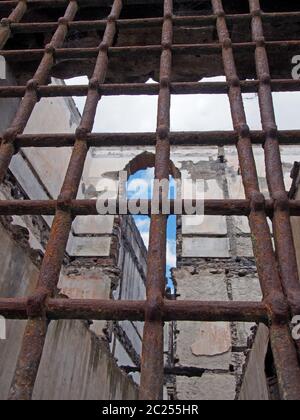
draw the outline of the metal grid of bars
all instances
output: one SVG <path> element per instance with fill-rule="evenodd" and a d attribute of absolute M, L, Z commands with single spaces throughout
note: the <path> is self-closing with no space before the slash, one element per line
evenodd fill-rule
<path fill-rule="evenodd" d="M 58 199 L 49 201 L 0 201 L 0 215 L 55 215 L 36 290 L 29 298 L 0 298 L 0 314 L 11 319 L 28 319 L 21 350 L 10 392 L 10 399 L 31 399 L 50 319 L 133 320 L 145 321 L 143 342 L 140 399 L 162 399 L 164 367 L 163 362 L 163 322 L 173 320 L 262 322 L 270 326 L 270 335 L 282 399 L 300 399 L 300 370 L 299 361 L 300 343 L 292 340 L 289 324 L 292 316 L 300 314 L 300 286 L 289 215 L 300 216 L 300 201 L 289 201 L 284 186 L 279 144 L 298 144 L 300 137 L 300 131 L 277 131 L 272 100 L 272 91 L 294 91 L 300 89 L 300 82 L 293 80 L 271 80 L 266 49 L 275 48 L 292 48 L 300 46 L 300 41 L 267 42 L 264 38 L 263 20 L 298 19 L 300 13 L 262 13 L 259 0 L 249 0 L 249 14 L 225 15 L 222 0 L 211 0 L 213 15 L 178 17 L 173 15 L 173 0 L 161 0 L 164 5 L 163 18 L 119 20 L 123 5 L 123 0 L 106 1 L 102 3 L 113 5 L 107 20 L 76 22 L 76 14 L 83 0 L 22 0 L 17 1 L 1 1 L 0 7 L 10 13 L 8 18 L 2 20 L 0 28 L 0 47 L 4 48 L 9 37 L 17 33 L 36 32 L 53 32 L 52 41 L 41 50 L 0 50 L 1 55 L 12 60 L 22 60 L 33 56 L 41 61 L 32 79 L 24 86 L 0 87 L 0 97 L 23 97 L 11 126 L 4 132 L 0 148 L 0 180 L 3 181 L 13 155 L 20 147 L 53 147 L 74 146 L 65 179 Z M 223 145 L 236 144 L 246 196 L 246 200 L 205 200 L 205 215 L 241 215 L 248 216 L 252 234 L 254 251 L 264 302 L 232 302 L 170 301 L 165 299 L 166 235 L 167 215 L 152 215 L 148 256 L 147 301 L 115 301 L 55 299 L 53 295 L 57 284 L 73 219 L 78 215 L 97 214 L 95 200 L 76 200 L 77 193 L 88 149 L 92 146 L 141 145 L 156 145 L 155 175 L 156 179 L 169 179 L 170 147 L 174 145 Z M 98 103 L 103 95 L 119 95 L 124 94 L 137 95 L 141 94 L 158 95 L 157 134 L 93 134 L 92 130 Z M 170 94 L 186 94 L 190 93 L 228 93 L 235 132 L 170 133 Z M 23 131 L 40 97 L 87 96 L 81 121 L 75 135 L 24 135 Z M 105 84 L 109 57 L 115 54 L 136 54 L 151 53 L 160 54 L 160 81 L 159 85 L 131 84 Z M 171 83 L 172 55 L 189 53 L 218 52 L 222 55 L 227 82 L 205 83 Z M 96 58 L 96 64 L 88 86 L 46 86 L 55 59 L 61 57 Z M 162 24 L 161 46 L 113 47 L 113 40 L 118 26 L 144 27 L 153 24 Z M 173 41 L 173 26 L 191 22 L 215 23 L 219 41 L 215 44 L 175 45 Z M 61 48 L 70 28 L 81 30 L 104 28 L 104 36 L 98 48 Z M 53 7 L 65 5 L 65 14 L 55 23 L 21 23 L 29 5 L 33 7 L 42 3 Z M 242 97 L 242 92 L 258 92 L 263 132 L 249 132 Z M 236 68 L 234 52 L 243 48 L 255 57 L 257 81 L 240 81 Z M 271 198 L 267 201 L 260 192 L 252 144 L 260 144 L 264 146 L 267 179 Z M 236 44 L 232 43 L 227 25 L 229 21 L 251 21 L 252 42 Z M 268 216 L 272 219 L 275 239 L 275 252 L 267 220 Z M 152 203 L 148 200 L 148 214 Z M 175 206 L 171 203 L 171 215 Z M 94 4 L 92 0 L 84 2 Z"/>

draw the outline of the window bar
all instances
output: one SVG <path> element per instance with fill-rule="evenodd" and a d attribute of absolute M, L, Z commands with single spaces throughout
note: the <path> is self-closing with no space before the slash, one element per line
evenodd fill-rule
<path fill-rule="evenodd" d="M 155 83 L 148 84 L 142 83 L 126 83 L 124 84 L 99 84 L 98 88 L 102 96 L 137 95 L 158 95 L 159 91 L 159 85 Z M 171 93 L 180 95 L 185 94 L 228 94 L 228 86 L 227 82 L 178 82 L 170 84 Z M 86 96 L 88 91 L 88 85 L 51 85 L 41 86 L 36 87 L 39 98 L 48 97 L 61 97 Z M 300 80 L 288 79 L 276 79 L 270 81 L 273 91 L 283 92 L 296 91 L 300 91 Z M 12 98 L 23 97 L 26 91 L 26 86 L 0 86 L 0 98 Z M 255 80 L 240 82 L 242 93 L 257 93 L 260 81 Z"/>
<path fill-rule="evenodd" d="M 275 206 L 275 211 L 273 217 L 273 225 L 275 242 L 281 274 L 282 284 L 289 303 L 293 315 L 300 315 L 300 285 L 295 250 L 291 228 L 287 194 L 285 188 L 278 138 L 278 134 L 270 82 L 271 79 L 266 48 L 262 21 L 261 16 L 262 12 L 259 0 L 249 0 L 251 15 L 252 13 L 252 34 L 253 40 L 257 45 L 255 55 L 257 74 L 260 84 L 258 92 L 262 124 L 265 135 L 264 149 L 265 157 L 266 175 L 271 197 L 273 198 Z"/>
<path fill-rule="evenodd" d="M 43 22 L 19 23 L 15 20 L 11 23 L 10 27 L 12 34 L 29 33 L 39 33 L 48 32 L 56 29 L 58 23 L 52 22 Z M 156 27 L 163 23 L 163 18 L 157 18 L 146 18 L 124 19 L 118 20 L 117 24 L 120 29 L 127 28 L 133 28 Z M 216 15 L 208 15 L 206 16 L 173 16 L 173 22 L 174 26 L 189 25 L 211 25 L 216 23 Z M 72 30 L 85 31 L 100 30 L 105 28 L 107 20 L 105 19 L 99 20 L 74 21 L 68 26 Z M 276 12 L 274 13 L 264 13 L 263 18 L 264 22 L 275 22 L 283 19 L 287 22 L 299 22 L 300 12 Z M 243 14 L 239 14 L 227 15 L 227 21 L 233 23 L 245 22 L 246 23 L 250 22 L 252 17 L 250 13 Z"/>
<path fill-rule="evenodd" d="M 10 14 L 8 18 L 5 18 L 1 19 L 0 26 L 0 48 L 3 48 L 7 41 L 10 37 L 12 32 L 11 26 L 15 23 L 16 24 L 21 21 L 27 10 L 27 0 L 19 0 L 16 7 L 13 10 Z"/>
<path fill-rule="evenodd" d="M 212 131 L 190 132 L 187 131 L 183 132 L 171 132 L 169 137 L 171 145 L 182 146 L 218 146 L 236 145 L 238 138 L 238 134 L 233 131 Z M 155 133 L 95 133 L 87 134 L 87 142 L 89 147 L 98 147 L 133 146 L 151 146 L 155 145 L 156 139 Z M 75 135 L 64 133 L 56 134 L 29 134 L 17 136 L 15 143 L 17 148 L 38 147 L 69 147 L 74 145 L 75 141 Z M 300 143 L 300 130 L 278 131 L 278 140 L 281 145 L 295 145 Z M 264 141 L 264 133 L 261 131 L 251 131 L 252 144 L 262 145 Z"/>
<path fill-rule="evenodd" d="M 215 301 L 173 301 L 165 300 L 163 311 L 163 321 L 170 321 L 176 320 L 187 321 L 198 321 L 257 322 L 261 322 L 268 325 L 272 315 L 269 306 L 263 302 Z M 118 320 L 145 321 L 146 301 L 109 300 L 87 299 L 55 299 L 49 298 L 45 304 L 45 309 L 48 320 L 55 319 L 108 320 L 106 321 Z M 28 319 L 28 298 L 0 298 L 0 313 L 8 319 Z"/>
<path fill-rule="evenodd" d="M 206 54 L 214 54 L 222 51 L 222 46 L 217 43 L 201 43 L 199 44 L 173 44 L 172 49 L 174 55 L 197 54 L 201 53 Z M 112 57 L 117 56 L 126 56 L 130 55 L 139 57 L 141 53 L 146 54 L 159 56 L 161 52 L 161 45 L 141 45 L 137 46 L 118 46 L 110 47 L 110 54 Z M 55 52 L 56 57 L 60 59 L 91 58 L 96 58 L 98 54 L 98 48 L 94 47 L 74 48 L 68 47 L 70 48 L 57 48 Z M 43 57 L 44 49 L 13 50 L 0 50 L 0 54 L 4 57 L 13 61 L 27 60 L 28 61 L 37 60 Z M 286 41 L 269 41 L 265 43 L 267 47 L 275 52 L 281 51 L 295 51 L 297 54 L 300 44 L 300 40 L 290 40 Z M 233 50 L 246 52 L 250 53 L 255 50 L 256 44 L 253 42 L 243 42 L 239 43 L 232 43 Z"/>
<path fill-rule="evenodd" d="M 271 333 L 271 340 L 278 375 L 282 399 L 300 399 L 300 370 L 295 347 L 291 339 L 288 327 L 278 325 L 280 321 L 288 324 L 289 320 L 288 309 L 283 292 L 272 243 L 270 231 L 265 212 L 265 197 L 260 193 L 256 168 L 252 147 L 249 128 L 247 124 L 240 87 L 240 82 L 236 68 L 232 45 L 226 21 L 226 17 L 221 0 L 212 0 L 213 11 L 217 16 L 217 30 L 222 49 L 224 68 L 229 87 L 229 98 L 234 128 L 239 134 L 237 145 L 239 160 L 246 197 L 251 201 L 252 210 L 249 216 L 249 222 L 253 239 L 253 249 L 256 260 L 259 277 L 264 298 L 264 301 L 268 302 L 273 312 L 273 324 L 270 329 Z M 281 363 L 285 356 L 288 363 Z"/>
<path fill-rule="evenodd" d="M 36 377 L 42 353 L 47 330 L 48 323 L 45 316 L 43 304 L 52 285 L 48 284 L 46 289 L 39 285 L 35 295 L 28 302 L 28 315 L 29 319 L 26 326 L 19 356 L 9 394 L 9 399 L 27 400 L 31 398 Z M 67 34 L 67 29 L 68 21 L 74 19 L 78 9 L 77 2 L 72 0 L 69 3 L 63 18 L 59 18 L 59 25 L 52 38 L 50 44 L 46 47 L 46 51 L 33 79 L 27 83 L 25 95 L 20 105 L 10 128 L 6 130 L 3 136 L 3 142 L 0 149 L 0 182 L 3 182 L 7 170 L 11 159 L 15 151 L 14 142 L 17 135 L 23 132 L 34 108 L 38 101 L 38 97 L 36 89 L 39 84 L 45 84 L 47 80 L 54 61 L 55 48 L 62 45 Z M 53 265 L 47 274 L 46 279 L 51 278 L 55 272 L 59 273 L 57 265 Z M 60 221 L 59 226 L 54 221 L 53 226 L 59 227 L 57 233 L 57 241 L 61 240 L 60 234 L 62 229 L 62 221 Z M 42 268 L 46 266 L 50 255 L 46 252 L 44 258 Z M 64 250 L 58 246 L 55 251 L 63 258 Z M 48 246 L 51 246 L 51 237 Z M 39 277 L 42 278 L 42 270 Z"/>
<path fill-rule="evenodd" d="M 108 47 L 112 45 L 116 30 L 116 21 L 122 10 L 122 0 L 114 0 L 103 39 L 100 45 L 98 57 L 96 62 L 92 79 L 90 80 L 89 89 L 80 125 L 76 132 L 76 139 L 69 165 L 58 201 L 57 210 L 52 226 L 50 235 L 39 276 L 38 286 L 35 294 L 28 301 L 29 320 L 24 335 L 22 346 L 10 392 L 10 399 L 30 399 L 32 394 L 46 336 L 48 322 L 45 315 L 45 300 L 54 294 L 56 288 L 73 219 L 69 205 L 71 200 L 76 198 L 88 148 L 85 137 L 87 133 L 92 131 L 93 125 L 98 103 L 101 98 L 97 89 L 98 83 L 103 83 L 105 79 L 108 65 Z"/>
<path fill-rule="evenodd" d="M 55 215 L 59 202 L 58 200 L 0 200 L 0 215 L 42 215 L 46 216 L 51 215 Z M 244 199 L 208 199 L 204 201 L 204 209 L 205 215 L 240 216 L 249 216 L 252 210 L 251 204 L 250 200 Z M 97 203 L 102 201 L 92 199 L 82 200 L 70 200 L 69 206 L 73 216 L 99 215 L 97 208 Z M 290 215 L 294 216 L 300 216 L 300 200 L 289 200 Z M 265 200 L 265 211 L 267 216 L 272 218 L 274 211 L 274 204 L 273 200 Z M 151 200 L 140 200 L 141 208 L 147 209 L 144 215 L 151 215 Z M 175 215 L 175 204 L 174 200 L 169 200 L 170 208 L 170 215 Z M 194 207 L 196 206 L 196 200 L 185 200 L 184 203 Z M 131 200 L 127 200 L 128 213 L 132 214 L 131 209 Z M 120 203 L 117 200 L 115 216 L 119 214 Z M 182 215 L 187 215 L 182 202 Z M 103 205 L 107 206 L 107 200 L 103 200 Z M 133 202 L 136 203 L 135 199 Z"/>
<path fill-rule="evenodd" d="M 166 251 L 167 241 L 166 234 L 168 217 L 161 214 L 151 216 L 150 234 L 148 256 L 147 279 L 146 287 L 147 297 L 146 319 L 144 329 L 141 371 L 140 400 L 153 400 L 162 399 L 163 395 L 164 367 L 164 333 L 162 316 L 164 300 L 166 271 Z M 170 84 L 172 65 L 173 19 L 173 0 L 164 0 L 164 21 L 162 31 L 162 49 L 160 65 L 160 88 L 158 100 L 157 127 L 157 138 L 155 164 L 155 180 L 169 180 L 170 146 L 169 138 L 170 122 L 170 103 L 171 97 Z"/>
<path fill-rule="evenodd" d="M 0 182 L 3 182 L 5 176 L 11 160 L 15 151 L 14 142 L 17 135 L 23 133 L 29 119 L 35 106 L 39 99 L 37 91 L 38 86 L 41 85 L 46 84 L 55 58 L 55 50 L 63 45 L 68 29 L 68 22 L 74 19 L 78 9 L 77 2 L 74 0 L 70 0 L 64 16 L 59 19 L 59 25 L 52 38 L 50 43 L 46 46 L 44 54 L 36 72 L 31 80 L 27 83 L 25 95 L 19 107 L 11 126 L 4 132 L 2 142 L 0 148 Z"/>

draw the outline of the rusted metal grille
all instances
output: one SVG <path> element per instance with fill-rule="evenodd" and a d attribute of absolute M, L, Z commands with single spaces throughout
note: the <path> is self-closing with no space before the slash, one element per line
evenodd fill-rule
<path fill-rule="evenodd" d="M 73 150 L 64 182 L 58 199 L 49 201 L 0 201 L 0 215 L 55 215 L 35 294 L 27 298 L 0 298 L 0 314 L 10 319 L 28 319 L 21 350 L 10 392 L 10 399 L 30 399 L 39 367 L 49 320 L 62 319 L 125 320 L 145 321 L 143 342 L 140 399 L 162 399 L 164 371 L 163 346 L 163 322 L 173 320 L 262 322 L 269 326 L 272 346 L 282 399 L 300 399 L 300 370 L 299 361 L 300 343 L 293 341 L 289 325 L 293 315 L 300 315 L 300 285 L 289 215 L 300 216 L 300 201 L 289 201 L 284 184 L 279 144 L 297 144 L 300 139 L 300 131 L 277 131 L 271 91 L 299 91 L 300 82 L 295 80 L 271 80 L 266 50 L 274 48 L 300 46 L 300 41 L 265 41 L 262 21 L 296 16 L 300 13 L 263 13 L 259 0 L 249 0 L 249 14 L 226 15 L 221 0 L 212 0 L 212 16 L 173 16 L 173 0 L 161 0 L 164 6 L 163 18 L 120 20 L 124 0 L 105 1 L 113 7 L 107 19 L 99 21 L 76 21 L 76 14 L 83 0 L 21 0 L 17 1 L 1 1 L 0 9 L 10 11 L 8 19 L 2 20 L 0 30 L 1 55 L 9 59 L 21 61 L 30 55 L 41 61 L 32 79 L 24 86 L 0 86 L 0 97 L 22 97 L 21 102 L 12 124 L 4 133 L 0 149 L 0 180 L 3 181 L 13 155 L 22 147 L 57 147 L 72 146 Z M 246 200 L 205 200 L 205 215 L 239 215 L 248 217 L 252 234 L 253 248 L 263 295 L 263 302 L 225 302 L 177 301 L 165 299 L 166 236 L 167 215 L 151 215 L 150 241 L 148 255 L 147 300 L 143 301 L 117 301 L 54 299 L 55 292 L 73 219 L 78 215 L 97 215 L 95 200 L 76 200 L 87 152 L 90 146 L 156 145 L 155 177 L 160 180 L 169 178 L 170 149 L 172 145 L 184 146 L 219 145 L 236 144 L 246 196 Z M 92 132 L 97 107 L 102 95 L 138 94 L 158 95 L 158 114 L 156 134 L 96 134 Z M 234 132 L 170 133 L 170 94 L 186 94 L 190 93 L 228 93 L 231 109 Z M 24 129 L 40 97 L 74 96 L 87 96 L 81 122 L 75 134 L 23 135 Z M 160 53 L 160 84 L 105 84 L 110 55 Z M 227 82 L 201 83 L 187 82 L 171 83 L 172 54 L 200 53 L 213 50 L 222 55 Z M 88 86 L 46 86 L 55 59 L 62 58 L 96 58 L 96 64 Z M 154 23 L 162 25 L 161 45 L 113 47 L 113 40 L 118 27 L 150 25 Z M 197 21 L 215 23 L 219 41 L 215 44 L 178 45 L 173 42 L 173 26 Z M 8 39 L 18 33 L 34 30 L 53 33 L 51 41 L 44 49 L 28 50 L 9 50 L 4 48 Z M 70 27 L 81 31 L 96 28 L 106 29 L 98 48 L 62 48 Z M 65 14 L 55 23 L 20 23 L 29 8 L 41 4 L 65 5 Z M 249 132 L 242 97 L 243 92 L 258 92 L 263 132 Z M 244 49 L 255 58 L 257 77 L 255 81 L 239 81 L 234 52 L 239 49 Z M 263 145 L 270 199 L 266 200 L 260 191 L 252 147 L 253 143 Z M 251 21 L 252 42 L 235 44 L 231 41 L 228 21 Z M 274 252 L 268 219 L 272 219 L 275 241 Z M 149 215 L 152 202 L 148 202 Z"/>

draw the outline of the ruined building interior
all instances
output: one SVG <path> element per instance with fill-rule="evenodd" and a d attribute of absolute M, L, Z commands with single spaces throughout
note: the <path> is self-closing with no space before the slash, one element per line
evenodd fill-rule
<path fill-rule="evenodd" d="M 292 78 L 293 58 L 300 54 L 300 9 L 299 0 L 0 0 L 0 53 L 1 61 L 0 100 L 0 228 L 1 234 L 0 317 L 6 320 L 6 337 L 0 340 L 0 399 L 18 400 L 300 400 L 300 341 L 294 338 L 292 319 L 300 314 L 300 258 L 299 121 L 300 79 Z M 146 242 L 132 214 L 98 215 L 95 198 L 101 199 L 103 180 L 116 180 L 121 170 L 133 177 L 151 167 L 157 179 L 204 180 L 204 217 L 176 215 L 176 261 L 166 279 L 168 231 L 166 214 L 150 215 L 150 199 L 147 203 L 146 216 L 151 223 Z"/>

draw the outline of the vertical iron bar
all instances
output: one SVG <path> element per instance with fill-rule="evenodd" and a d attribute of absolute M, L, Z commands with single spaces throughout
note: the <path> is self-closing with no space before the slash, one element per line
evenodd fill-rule
<path fill-rule="evenodd" d="M 40 273 L 36 295 L 41 311 L 43 311 L 45 300 L 54 293 L 57 285 L 67 243 L 72 224 L 73 217 L 70 209 L 71 200 L 76 198 L 88 149 L 86 135 L 92 131 L 98 103 L 101 98 L 98 89 L 99 83 L 104 83 L 108 65 L 108 48 L 112 45 L 116 31 L 116 22 L 120 15 L 122 8 L 122 0 L 114 0 L 102 42 L 99 48 L 99 52 L 94 70 L 93 77 L 90 82 L 88 93 L 80 125 L 76 132 L 76 139 L 72 154 L 59 199 L 58 209 L 55 216 Z M 30 399 L 32 394 L 41 358 L 47 331 L 47 323 L 46 318 L 34 317 L 27 325 L 13 381 L 11 387 L 9 399 Z M 34 341 L 36 350 L 31 350 L 30 342 Z M 41 322 L 44 322 L 44 328 L 41 329 Z"/>
<path fill-rule="evenodd" d="M 146 288 L 147 292 L 147 304 L 143 340 L 142 360 L 140 394 L 139 399 L 144 400 L 157 400 L 163 398 L 164 360 L 164 324 L 162 318 L 162 312 L 165 289 L 167 230 L 167 216 L 161 214 L 151 216 L 150 234 L 148 255 L 147 278 Z M 173 18 L 173 0 L 164 0 L 164 19 L 162 31 L 162 51 L 160 63 L 160 87 L 158 101 L 157 128 L 155 167 L 155 179 L 169 181 L 170 145 L 169 137 L 170 125 L 170 102 L 171 98 L 170 87 L 172 64 Z"/>
<path fill-rule="evenodd" d="M 265 141 L 264 145 L 266 174 L 270 194 L 274 201 L 275 209 L 273 217 L 273 225 L 275 244 L 280 268 L 282 285 L 289 302 L 293 315 L 300 315 L 300 286 L 296 256 L 290 220 L 288 201 L 288 196 L 285 188 L 279 144 L 272 94 L 270 72 L 267 53 L 265 43 L 260 4 L 260 0 L 249 0 L 250 7 L 250 11 L 252 15 L 252 36 L 253 40 L 256 44 L 255 58 L 257 75 L 259 80 L 259 86 L 258 93 L 263 130 L 265 134 Z"/>
<path fill-rule="evenodd" d="M 231 41 L 221 0 L 212 0 L 213 11 L 217 16 L 217 30 L 220 42 L 222 45 L 222 54 L 225 74 L 229 85 L 229 90 L 228 94 L 231 110 L 233 124 L 234 128 L 238 135 L 237 149 L 246 198 L 251 201 L 251 212 L 249 218 L 249 222 L 252 234 L 252 238 L 253 248 L 262 289 L 264 297 L 267 300 L 273 296 L 275 292 L 280 296 L 282 293 L 280 279 L 276 267 L 276 261 L 273 248 L 270 231 L 265 212 L 265 201 L 263 196 L 260 192 L 256 167 L 250 135 L 250 131 L 247 122 L 243 102 L 239 78 L 237 73 Z"/>
<path fill-rule="evenodd" d="M 213 11 L 217 16 L 217 28 L 219 39 L 222 44 L 222 53 L 225 73 L 229 86 L 229 98 L 234 128 L 238 132 L 239 136 L 237 147 L 246 197 L 250 199 L 252 208 L 249 218 L 249 222 L 252 234 L 253 249 L 256 260 L 259 277 L 265 301 L 269 302 L 275 322 L 280 318 L 287 317 L 286 309 L 287 309 L 272 243 L 270 230 L 267 221 L 265 210 L 265 200 L 259 189 L 256 166 L 251 143 L 250 132 L 246 119 L 241 91 L 240 82 L 236 69 L 231 40 L 227 26 L 226 17 L 221 0 L 212 0 Z M 285 335 L 285 340 L 279 340 L 274 332 L 276 326 L 272 325 L 270 331 L 272 338 L 272 345 L 277 355 L 282 352 L 281 357 L 285 358 L 284 353 L 293 355 L 293 359 L 297 361 L 297 354 L 288 329 L 281 330 L 281 337 Z M 292 395 L 291 388 L 285 390 L 285 385 L 289 380 L 290 370 L 287 363 L 290 359 L 286 358 L 286 363 L 276 363 L 278 374 L 281 379 L 280 385 L 282 398 L 292 398 L 296 395 L 300 400 L 300 381 L 294 381 Z M 293 363 L 294 377 L 300 378 L 299 364 Z"/>

